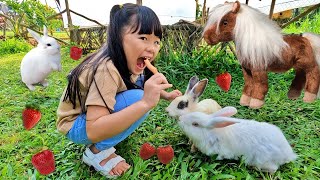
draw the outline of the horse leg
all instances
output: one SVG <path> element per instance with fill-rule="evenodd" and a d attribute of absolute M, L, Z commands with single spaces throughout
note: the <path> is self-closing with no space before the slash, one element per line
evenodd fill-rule
<path fill-rule="evenodd" d="M 293 100 L 298 98 L 301 94 L 301 92 L 303 88 L 305 85 L 306 79 L 306 75 L 304 71 L 296 69 L 295 76 L 294 80 L 293 80 L 287 95 L 289 99 L 293 99 Z"/>
<path fill-rule="evenodd" d="M 319 89 L 320 77 L 319 67 L 317 66 L 313 66 L 313 67 L 310 71 L 306 71 L 306 78 L 305 93 L 303 99 L 304 102 L 310 103 L 314 101 L 316 99 L 317 95 Z"/>
<path fill-rule="evenodd" d="M 251 99 L 249 107 L 255 109 L 261 108 L 264 104 L 264 100 L 266 93 L 267 95 L 268 87 L 268 78 L 267 71 L 252 71 L 253 83 L 253 90 L 251 94 Z"/>
<path fill-rule="evenodd" d="M 253 85 L 252 75 L 250 70 L 243 67 L 242 66 L 242 70 L 244 78 L 244 84 L 245 82 L 241 98 L 240 99 L 240 105 L 245 106 L 249 106 L 251 98 L 251 94 Z"/>

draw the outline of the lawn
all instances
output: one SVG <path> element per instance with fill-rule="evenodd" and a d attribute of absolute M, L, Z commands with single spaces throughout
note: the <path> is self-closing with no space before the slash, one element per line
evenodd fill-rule
<path fill-rule="evenodd" d="M 191 153 L 188 139 L 182 132 L 174 119 L 168 116 L 164 109 L 169 103 L 165 101 L 161 101 L 158 106 L 151 111 L 150 115 L 142 125 L 128 138 L 116 146 L 117 153 L 126 159 L 132 168 L 119 179 L 268 179 L 320 179 L 320 99 L 308 105 L 302 101 L 303 93 L 298 100 L 289 100 L 286 95 L 295 72 L 291 70 L 282 74 L 269 73 L 269 89 L 266 99 L 266 105 L 260 109 L 255 110 L 240 106 L 239 101 L 244 81 L 240 66 L 232 54 L 215 53 L 216 49 L 203 46 L 189 54 L 172 52 L 168 54 L 161 53 L 157 61 L 157 67 L 176 88 L 184 92 L 190 77 L 197 74 L 201 78 L 209 78 L 209 84 L 201 99 L 208 98 L 213 98 L 222 106 L 234 106 L 239 110 L 235 117 L 267 122 L 271 123 L 281 128 L 298 157 L 296 161 L 281 166 L 275 174 L 270 174 L 245 165 L 242 160 L 216 160 L 216 154 L 210 157 L 197 152 Z M 10 54 L 0 53 L 0 80 L 1 84 L 0 123 L 1 136 L 0 141 L 0 179 L 106 179 L 84 164 L 81 160 L 85 146 L 74 144 L 68 140 L 56 130 L 56 110 L 63 90 L 67 82 L 66 77 L 70 70 L 83 60 L 76 61 L 70 59 L 68 50 L 65 46 L 62 50 L 62 71 L 53 73 L 48 77 L 49 85 L 46 89 L 38 85 L 32 93 L 22 82 L 20 76 L 20 62 L 26 52 L 14 50 L 21 53 Z M 155 146 L 172 145 L 175 153 L 175 157 L 172 162 L 166 165 L 161 164 L 155 156 L 145 161 L 139 157 L 139 148 L 145 142 L 150 142 Z M 44 147 L 51 149 L 55 155 L 56 171 L 46 176 L 40 175 L 31 164 L 31 157 Z M 25 105 L 30 100 L 40 105 L 42 117 L 38 124 L 32 129 L 28 131 L 23 128 L 21 115 Z M 288 33 L 298 33 L 305 31 L 320 33 L 319 26 L 318 15 L 315 22 L 310 19 L 300 23 L 299 28 L 293 25 L 283 30 Z M 215 76 L 223 69 L 228 71 L 232 76 L 231 90 L 227 92 L 222 91 L 214 81 Z M 6 48 L 11 49 L 12 45 L 8 43 Z"/>
<path fill-rule="evenodd" d="M 215 160 L 216 156 L 208 157 L 199 152 L 191 153 L 187 138 L 178 127 L 176 121 L 168 116 L 164 110 L 169 102 L 163 101 L 153 110 L 148 118 L 136 132 L 116 147 L 118 154 L 122 155 L 132 167 L 121 179 L 253 179 L 320 179 L 320 160 L 319 156 L 320 136 L 320 101 L 308 104 L 302 102 L 302 97 L 295 101 L 289 100 L 286 95 L 290 83 L 294 75 L 293 70 L 283 74 L 269 73 L 269 90 L 266 100 L 266 105 L 259 110 L 255 110 L 240 106 L 238 102 L 241 95 L 243 80 L 240 67 L 232 56 L 226 56 L 224 60 L 227 65 L 219 63 L 219 56 L 212 58 L 208 51 L 196 51 L 191 55 L 185 55 L 162 57 L 158 60 L 159 71 L 164 73 L 172 84 L 177 88 L 184 92 L 189 78 L 196 73 L 201 78 L 209 78 L 209 84 L 202 98 L 213 98 L 222 106 L 234 106 L 239 110 L 235 117 L 251 119 L 272 123 L 280 127 L 298 155 L 298 160 L 284 165 L 273 175 L 259 171 L 250 167 L 246 167 L 242 161 L 227 160 L 221 161 Z M 0 57 L 1 72 L 1 97 L 2 101 L 0 109 L 1 114 L 0 121 L 1 136 L 0 145 L 0 176 L 4 179 L 104 179 L 101 175 L 81 162 L 82 153 L 85 147 L 71 143 L 62 135 L 57 132 L 55 124 L 56 118 L 56 111 L 61 94 L 67 82 L 65 77 L 71 69 L 81 61 L 74 61 L 68 57 L 68 50 L 64 48 L 62 54 L 63 72 L 53 72 L 48 78 L 50 84 L 46 89 L 38 85 L 33 93 L 21 82 L 19 69 L 21 60 L 25 53 L 14 54 Z M 157 146 L 171 144 L 175 152 L 175 158 L 169 165 L 162 165 L 155 156 L 148 160 L 144 161 L 139 157 L 139 148 L 145 142 L 149 142 Z M 31 164 L 31 157 L 45 146 L 55 153 L 56 169 L 52 174 L 45 176 L 40 175 Z M 38 124 L 29 131 L 25 130 L 22 124 L 21 113 L 27 101 L 33 101 L 40 105 L 42 117 Z M 233 78 L 230 92 L 223 92 L 214 82 L 214 72 L 222 66 L 229 71 Z"/>

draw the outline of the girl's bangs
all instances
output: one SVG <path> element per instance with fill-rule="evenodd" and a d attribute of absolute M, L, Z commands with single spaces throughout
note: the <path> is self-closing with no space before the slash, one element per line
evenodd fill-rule
<path fill-rule="evenodd" d="M 138 34 L 150 34 L 154 33 L 155 35 L 161 39 L 162 39 L 162 29 L 161 24 L 158 18 L 155 13 L 152 10 L 142 7 L 140 9 L 139 7 L 138 13 L 135 19 L 136 21 L 136 27 L 132 29 L 134 29 L 133 33 L 134 33 L 139 30 Z"/>

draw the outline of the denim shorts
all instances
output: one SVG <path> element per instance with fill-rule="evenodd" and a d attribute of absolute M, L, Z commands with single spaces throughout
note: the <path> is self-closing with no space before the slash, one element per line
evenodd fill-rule
<path fill-rule="evenodd" d="M 87 145 L 92 143 L 88 138 L 86 130 L 86 114 L 84 113 L 77 117 L 72 127 L 68 133 L 67 134 L 67 138 L 74 142 L 74 143 Z M 124 131 L 112 137 L 99 142 L 95 143 L 95 145 L 98 150 L 102 150 L 107 149 L 114 146 L 122 141 L 135 131 L 141 124 L 146 118 L 148 116 L 149 112 L 148 112 Z M 117 94 L 116 97 L 116 103 L 114 107 L 114 111 L 117 112 L 121 110 L 142 99 L 143 95 L 143 90 L 139 89 L 131 89 L 133 90 L 128 90 Z"/>

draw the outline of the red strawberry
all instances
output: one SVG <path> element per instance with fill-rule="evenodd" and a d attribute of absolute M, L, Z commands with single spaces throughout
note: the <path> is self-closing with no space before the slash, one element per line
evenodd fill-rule
<path fill-rule="evenodd" d="M 72 46 L 70 49 L 70 57 L 75 60 L 77 60 L 81 58 L 83 52 L 82 48 L 76 47 L 77 46 Z"/>
<path fill-rule="evenodd" d="M 36 105 L 27 104 L 25 109 L 23 110 L 22 114 L 23 124 L 26 130 L 29 130 L 34 127 L 41 118 L 41 113 Z"/>
<path fill-rule="evenodd" d="M 165 146 L 159 147 L 157 149 L 157 156 L 160 162 L 164 164 L 167 164 L 171 162 L 174 156 L 174 152 L 173 148 L 169 145 Z"/>
<path fill-rule="evenodd" d="M 156 151 L 155 147 L 148 143 L 145 143 L 141 146 L 140 151 L 140 157 L 144 160 L 146 160 L 153 156 L 156 152 Z"/>
<path fill-rule="evenodd" d="M 216 82 L 219 86 L 220 88 L 226 92 L 229 91 L 231 83 L 231 76 L 228 72 L 224 72 L 226 73 L 223 73 L 217 76 L 215 80 L 216 80 Z"/>
<path fill-rule="evenodd" d="M 52 173 L 55 169 L 55 165 L 54 154 L 49 150 L 45 150 L 43 151 L 38 153 L 32 156 L 32 163 L 34 167 L 38 170 L 40 174 L 45 175 Z"/>

